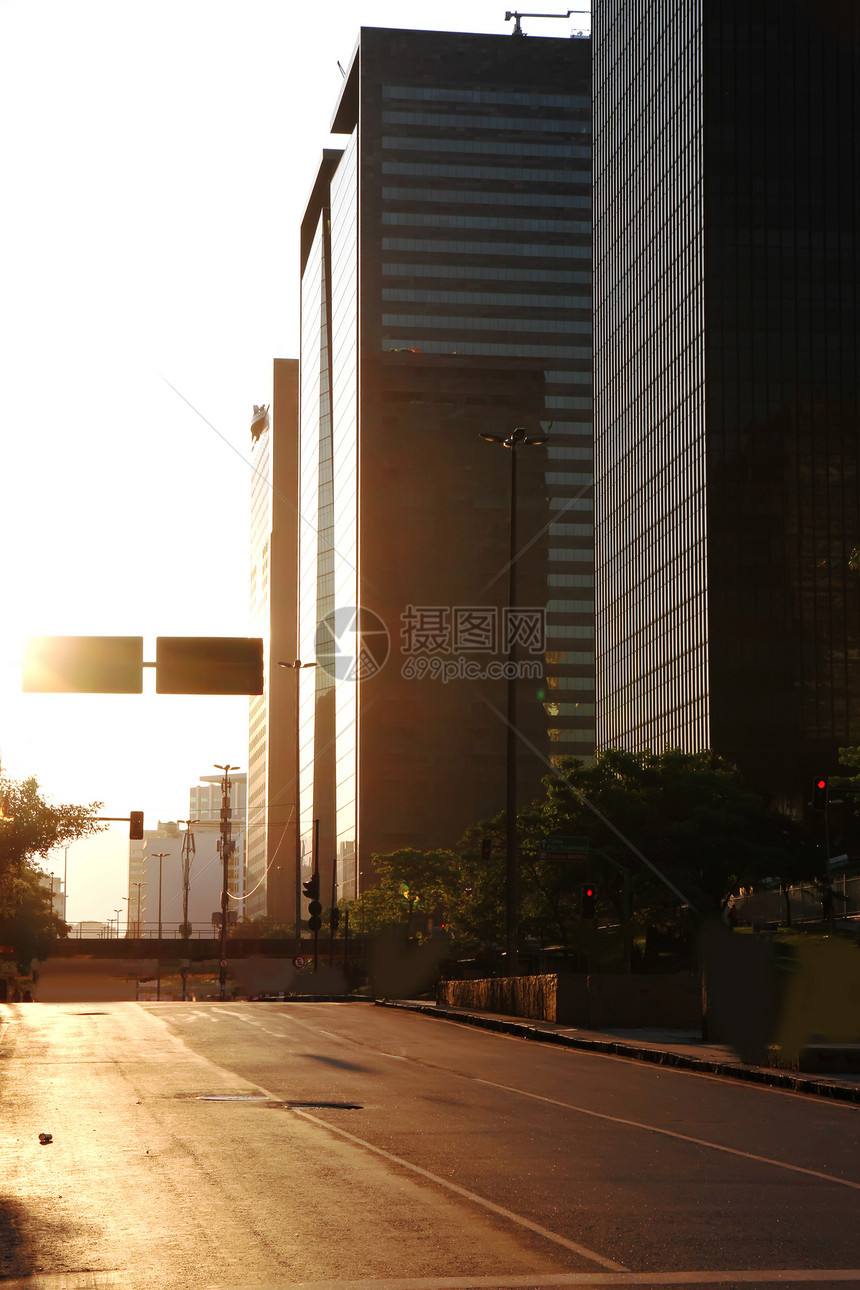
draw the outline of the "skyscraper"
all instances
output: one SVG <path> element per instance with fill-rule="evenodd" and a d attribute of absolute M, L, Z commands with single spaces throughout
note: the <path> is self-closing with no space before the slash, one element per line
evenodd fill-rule
<path fill-rule="evenodd" d="M 296 547 L 298 531 L 297 463 L 298 459 L 298 361 L 278 358 L 274 363 L 273 398 L 268 426 L 262 421 L 252 429 L 251 548 L 251 631 L 265 640 L 265 693 L 250 698 L 249 717 L 247 861 L 246 916 L 265 915 L 292 927 L 296 916 L 297 794 L 296 761 L 296 673 L 277 664 L 295 662 L 297 633 Z"/>
<path fill-rule="evenodd" d="M 595 464 L 599 746 L 711 748 L 737 762 L 777 798 L 801 803 L 815 773 L 834 768 L 838 745 L 860 741 L 860 579 L 848 567 L 858 536 L 858 232 L 860 204 L 857 187 L 860 29 L 856 6 L 814 0 L 595 0 L 593 20 L 595 124 Z"/>
<path fill-rule="evenodd" d="M 516 631 L 520 801 L 529 800 L 554 753 L 592 754 L 594 738 L 592 552 L 590 44 L 585 40 L 362 29 L 331 127 L 344 146 L 325 150 L 306 210 L 301 235 L 302 278 L 299 631 L 302 654 L 318 664 L 300 677 L 301 828 L 309 861 L 313 820 L 319 820 L 323 894 L 353 895 L 371 879 L 373 853 L 453 844 L 467 826 L 504 808 L 507 690 L 504 669 L 511 630 Z M 519 425 L 541 438 L 552 421 L 549 446 L 517 448 L 516 616 L 508 613 L 511 452 L 479 440 L 479 431 L 504 437 Z M 356 684 L 350 642 L 357 642 L 362 679 Z"/>

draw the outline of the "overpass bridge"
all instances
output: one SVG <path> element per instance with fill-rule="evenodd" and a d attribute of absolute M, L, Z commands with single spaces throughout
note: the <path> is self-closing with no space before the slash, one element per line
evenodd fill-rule
<path fill-rule="evenodd" d="M 56 942 L 47 958 L 33 963 L 32 994 L 37 1001 L 47 1003 L 166 999 L 210 1000 L 219 998 L 220 940 L 211 938 L 182 939 L 73 938 Z M 319 937 L 317 973 L 313 973 L 313 940 L 308 939 L 229 939 L 227 950 L 227 997 L 250 997 L 294 992 L 336 994 L 364 982 L 364 946 L 340 939 L 330 948 L 329 937 Z"/>

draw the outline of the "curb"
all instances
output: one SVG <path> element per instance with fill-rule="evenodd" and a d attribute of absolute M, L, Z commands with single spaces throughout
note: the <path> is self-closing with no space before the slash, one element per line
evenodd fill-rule
<path fill-rule="evenodd" d="M 620 1056 L 653 1064 L 718 1075 L 737 1080 L 842 1102 L 860 1103 L 860 1086 L 838 1085 L 761 1067 L 739 1065 L 691 1056 L 687 1054 L 641 1046 L 620 1040 L 602 1040 L 582 1038 L 534 1026 L 525 1021 L 518 1021 L 466 1012 L 438 1005 L 384 1000 L 377 1000 L 377 1005 L 393 1007 L 535 1041 L 601 1054 Z"/>

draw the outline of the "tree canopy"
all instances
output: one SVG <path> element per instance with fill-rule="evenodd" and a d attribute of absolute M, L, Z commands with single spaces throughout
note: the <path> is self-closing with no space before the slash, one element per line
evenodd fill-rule
<path fill-rule="evenodd" d="M 598 889 L 598 916 L 619 925 L 625 917 L 625 876 L 637 922 L 659 927 L 662 921 L 672 922 L 685 904 L 703 918 L 720 912 L 731 894 L 771 877 L 787 884 L 809 875 L 815 866 L 814 850 L 798 822 L 768 806 L 759 795 L 748 789 L 737 770 L 709 752 L 690 754 L 679 751 L 631 753 L 610 749 L 586 765 L 575 759 L 559 759 L 557 773 L 544 779 L 545 795 L 518 813 L 521 938 L 562 946 L 583 945 L 584 933 L 580 907 L 581 884 L 587 880 Z M 400 851 L 375 858 L 379 882 L 355 903 L 354 924 L 359 931 L 399 930 L 421 935 L 441 926 L 464 945 L 501 944 L 505 935 L 505 819 L 502 815 L 472 827 L 454 850 Z M 575 837 L 585 840 L 586 858 L 578 861 L 552 859 L 541 838 Z"/>
<path fill-rule="evenodd" d="M 39 882 L 40 871 L 38 862 L 59 846 L 100 831 L 103 827 L 95 817 L 101 803 L 92 803 L 87 806 L 49 804 L 41 794 L 37 780 L 32 777 L 19 782 L 0 775 L 0 938 L 14 945 L 21 958 L 33 957 L 26 950 L 29 945 L 43 947 L 62 932 L 63 924 L 51 914 L 49 897 Z"/>

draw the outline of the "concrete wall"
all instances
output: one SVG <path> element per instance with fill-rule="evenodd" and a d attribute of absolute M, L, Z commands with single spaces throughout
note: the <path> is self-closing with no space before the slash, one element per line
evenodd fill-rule
<path fill-rule="evenodd" d="M 438 1003 L 541 1020 L 583 1028 L 631 1027 L 663 1027 L 697 1029 L 701 1024 L 701 982 L 696 974 L 654 975 L 553 975 L 442 982 L 438 994 Z"/>

